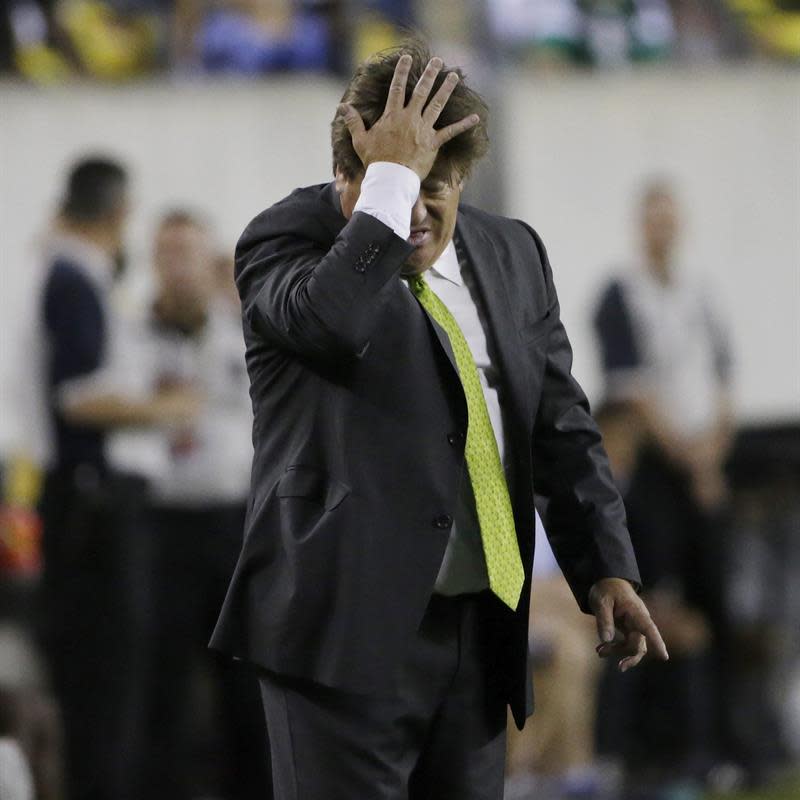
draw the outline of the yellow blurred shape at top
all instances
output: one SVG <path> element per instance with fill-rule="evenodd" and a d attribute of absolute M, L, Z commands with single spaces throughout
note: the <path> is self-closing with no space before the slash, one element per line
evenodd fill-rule
<path fill-rule="evenodd" d="M 18 70 L 24 77 L 36 83 L 43 84 L 49 84 L 60 83 L 70 77 L 72 71 L 68 63 L 57 51 L 45 44 L 37 42 L 33 44 L 19 47 L 15 55 L 15 63 Z"/>
<path fill-rule="evenodd" d="M 396 26 L 379 14 L 370 12 L 363 15 L 357 24 L 355 40 L 353 51 L 357 63 L 362 63 L 378 52 L 399 45 L 403 37 Z"/>
<path fill-rule="evenodd" d="M 61 24 L 68 35 L 82 66 L 95 77 L 110 80 L 131 78 L 141 74 L 152 66 L 156 52 L 157 36 L 157 26 L 152 18 L 138 15 L 130 20 L 121 19 L 105 3 L 94 0 L 69 0 L 62 7 L 60 15 Z"/>

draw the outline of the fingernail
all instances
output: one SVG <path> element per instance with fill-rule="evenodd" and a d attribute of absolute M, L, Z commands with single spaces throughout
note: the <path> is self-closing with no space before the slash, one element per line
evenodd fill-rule
<path fill-rule="evenodd" d="M 437 57 L 435 57 L 431 59 L 431 65 L 437 68 L 441 68 L 443 64 L 442 60 Z"/>

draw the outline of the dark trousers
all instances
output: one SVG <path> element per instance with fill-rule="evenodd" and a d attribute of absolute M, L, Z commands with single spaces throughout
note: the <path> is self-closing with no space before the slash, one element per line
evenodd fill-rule
<path fill-rule="evenodd" d="M 150 800 L 183 800 L 212 793 L 243 800 L 267 800 L 271 797 L 268 750 L 257 680 L 251 668 L 208 651 L 207 646 L 241 547 L 245 507 L 237 504 L 196 509 L 162 508 L 155 511 L 155 598 L 157 630 L 151 699 L 150 740 L 152 751 L 149 761 L 151 776 Z M 193 693 L 204 681 L 207 692 Z"/>
<path fill-rule="evenodd" d="M 144 749 L 144 695 L 149 636 L 149 535 L 144 500 L 145 482 L 130 477 L 103 474 L 86 466 L 83 470 L 61 470 L 47 475 L 42 500 L 44 570 L 42 584 L 42 631 L 54 689 L 63 722 L 69 800 L 119 800 L 141 796 L 137 786 Z"/>
<path fill-rule="evenodd" d="M 399 671 L 397 689 L 391 696 L 379 697 L 347 693 L 304 680 L 262 672 L 261 691 L 271 741 L 275 800 L 502 800 L 505 750 L 506 703 L 493 687 L 489 672 L 488 629 L 485 607 L 490 597 L 486 594 L 449 598 L 433 595 L 415 641 Z"/>

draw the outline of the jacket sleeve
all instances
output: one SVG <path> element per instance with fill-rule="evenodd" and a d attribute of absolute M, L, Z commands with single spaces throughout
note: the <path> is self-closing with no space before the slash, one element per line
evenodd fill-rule
<path fill-rule="evenodd" d="M 274 345 L 303 356 L 326 359 L 356 356 L 363 352 L 379 319 L 382 305 L 388 296 L 387 286 L 414 248 L 370 214 L 355 212 L 327 251 L 316 239 L 304 237 L 286 217 L 288 211 L 269 209 L 250 223 L 236 247 L 236 282 L 245 319 L 255 332 Z"/>
<path fill-rule="evenodd" d="M 616 577 L 629 580 L 637 590 L 641 589 L 640 577 L 627 527 L 624 505 L 613 480 L 599 430 L 591 415 L 587 398 L 571 372 L 573 355 L 569 340 L 562 322 L 550 264 L 542 241 L 532 229 L 528 228 L 534 239 L 542 266 L 548 295 L 548 306 L 556 317 L 548 338 L 541 397 L 534 425 L 532 452 L 536 492 L 546 499 L 543 522 L 552 549 L 581 609 L 589 614 L 588 594 L 592 585 L 601 578 Z"/>

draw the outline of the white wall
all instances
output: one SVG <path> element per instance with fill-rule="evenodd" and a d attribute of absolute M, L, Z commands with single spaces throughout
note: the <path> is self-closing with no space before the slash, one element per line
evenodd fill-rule
<path fill-rule="evenodd" d="M 632 199 L 642 178 L 656 171 L 675 176 L 686 204 L 685 263 L 711 277 L 732 323 L 737 363 L 736 401 L 742 419 L 796 416 L 800 406 L 800 155 L 800 76 L 796 73 L 750 71 L 718 74 L 646 74 L 533 80 L 530 76 L 508 75 L 505 111 L 492 127 L 496 148 L 504 147 L 510 212 L 533 223 L 547 243 L 576 353 L 576 371 L 591 394 L 597 392 L 598 378 L 587 315 L 595 289 L 611 267 L 632 257 Z M 76 156 L 95 148 L 118 155 L 130 165 L 135 179 L 135 212 L 129 241 L 134 263 L 144 268 L 153 221 L 165 206 L 187 203 L 212 215 L 222 244 L 229 248 L 252 215 L 298 186 L 330 178 L 328 126 L 342 86 L 330 80 L 287 78 L 262 85 L 150 85 L 108 89 L 87 86 L 45 91 L 0 84 L 0 451 L 14 441 L 17 427 L 9 406 L 9 388 L 18 347 L 16 332 L 20 318 L 33 312 L 30 303 L 36 238 L 56 204 L 65 166 Z"/>
<path fill-rule="evenodd" d="M 800 73 L 750 70 L 700 76 L 690 73 L 620 75 L 595 82 L 586 78 L 534 83 L 521 77 L 510 80 L 505 119 L 510 214 L 530 220 L 547 243 L 567 324 L 576 347 L 575 371 L 591 395 L 600 389 L 589 318 L 599 282 L 620 265 L 634 262 L 637 252 L 635 201 L 643 179 L 656 173 L 673 177 L 683 203 L 682 267 L 707 276 L 730 323 L 735 361 L 735 403 L 741 419 L 800 417 Z"/>

